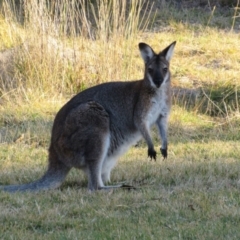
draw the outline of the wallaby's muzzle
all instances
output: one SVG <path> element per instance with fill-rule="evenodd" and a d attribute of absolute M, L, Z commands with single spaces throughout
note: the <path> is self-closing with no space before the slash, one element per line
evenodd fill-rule
<path fill-rule="evenodd" d="M 161 80 L 154 80 L 154 82 L 157 88 L 161 88 L 160 87 L 163 81 Z"/>
<path fill-rule="evenodd" d="M 152 75 L 152 78 L 153 82 L 157 88 L 161 88 L 160 87 L 162 84 L 164 80 L 164 76 L 163 75 L 160 71 L 159 69 L 155 69 L 155 70 Z"/>

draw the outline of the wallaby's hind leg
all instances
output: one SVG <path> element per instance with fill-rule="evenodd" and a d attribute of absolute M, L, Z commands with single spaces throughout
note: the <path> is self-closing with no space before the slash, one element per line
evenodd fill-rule
<path fill-rule="evenodd" d="M 88 146 L 89 151 L 86 151 L 89 153 L 85 155 L 85 157 L 87 166 L 88 182 L 88 189 L 92 191 L 97 190 L 104 189 L 108 190 L 109 189 L 119 188 L 122 187 L 122 184 L 105 186 L 104 183 L 106 182 L 110 182 L 110 172 L 113 166 L 113 164 L 111 167 L 106 165 L 104 160 L 106 159 L 108 148 L 109 150 L 110 134 L 107 135 L 103 136 L 92 136 L 95 140 L 91 142 Z M 102 172 L 105 172 L 106 175 L 102 175 Z M 105 178 L 106 176 L 109 181 L 105 181 L 107 180 Z"/>
<path fill-rule="evenodd" d="M 102 181 L 105 183 L 110 183 L 111 181 L 110 174 L 111 176 L 111 171 L 115 165 L 117 160 L 116 158 L 108 158 L 108 157 L 104 160 L 103 164 L 101 176 L 102 176 Z"/>
<path fill-rule="evenodd" d="M 93 140 L 88 142 L 90 143 L 85 147 L 87 147 L 85 157 L 86 167 L 88 178 L 88 189 L 92 191 L 95 190 L 99 189 L 104 188 L 104 183 L 103 183 L 101 174 L 103 162 L 106 156 L 109 146 L 109 144 L 110 134 L 99 134 L 97 131 L 96 133 L 88 137 Z"/>
<path fill-rule="evenodd" d="M 88 186 L 89 190 L 96 190 L 104 187 L 101 175 L 103 162 L 106 157 L 109 148 L 110 140 L 110 132 L 109 115 L 101 105 L 94 101 L 88 101 L 90 102 L 83 103 L 77 106 L 69 113 L 65 121 L 64 128 L 58 141 L 58 152 L 63 156 L 63 160 L 67 166 L 84 169 L 88 176 Z"/>
<path fill-rule="evenodd" d="M 110 179 L 111 173 L 111 171 L 109 170 L 107 171 L 103 169 L 105 167 L 102 168 L 104 172 L 101 174 L 102 180 L 104 184 L 112 182 L 111 181 L 111 177 Z"/>

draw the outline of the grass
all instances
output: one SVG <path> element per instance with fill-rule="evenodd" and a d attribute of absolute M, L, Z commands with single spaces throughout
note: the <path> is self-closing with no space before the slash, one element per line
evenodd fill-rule
<path fill-rule="evenodd" d="M 237 14 L 231 10 L 223 15 L 220 9 L 216 8 L 214 12 L 191 9 L 180 11 L 167 5 L 152 15 L 145 15 L 149 22 L 143 30 L 136 24 L 139 20 L 136 5 L 132 10 L 137 14 L 132 23 L 125 21 L 118 24 L 123 28 L 104 29 L 105 35 L 98 35 L 105 25 L 100 25 L 98 21 L 86 22 L 85 29 L 81 26 L 79 32 L 62 28 L 55 32 L 45 30 L 30 18 L 22 25 L 16 22 L 8 6 L 5 4 L 5 17 L 1 18 L 0 29 L 1 49 L 14 51 L 14 58 L 0 82 L 0 185 L 29 182 L 41 177 L 47 166 L 47 151 L 53 119 L 59 108 L 76 92 L 99 83 L 119 79 L 138 79 L 142 77 L 142 64 L 137 47 L 137 42 L 144 41 L 152 45 L 154 49 L 160 49 L 177 39 L 176 49 L 171 65 L 173 86 L 188 89 L 201 89 L 196 103 L 189 107 L 184 99 L 175 99 L 169 123 L 169 158 L 163 161 L 159 154 L 156 162 L 147 159 L 147 148 L 143 141 L 122 156 L 112 174 L 112 182 L 125 182 L 137 188 L 131 191 L 120 189 L 115 191 L 90 193 L 87 190 L 87 179 L 81 171 L 72 170 L 60 189 L 36 194 L 26 193 L 9 194 L 4 192 L 0 192 L 0 239 L 239 239 L 240 217 L 240 162 L 239 142 L 240 138 L 239 97 L 239 62 L 240 56 L 238 26 L 240 20 L 236 17 L 232 31 L 232 16 Z M 153 129 L 154 145 L 159 148 L 157 131 Z M 94 13 L 89 10 L 89 15 L 94 18 Z M 45 21 L 51 27 L 48 17 Z M 11 57 L 4 63 L 10 63 Z"/>

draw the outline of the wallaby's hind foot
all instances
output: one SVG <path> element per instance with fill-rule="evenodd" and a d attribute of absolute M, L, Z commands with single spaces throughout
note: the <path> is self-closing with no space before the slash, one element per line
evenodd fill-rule
<path fill-rule="evenodd" d="M 133 186 L 125 184 L 119 184 L 115 185 L 111 185 L 105 186 L 100 188 L 99 190 L 112 190 L 120 188 L 128 190 L 136 190 L 137 188 Z"/>
<path fill-rule="evenodd" d="M 108 191 L 120 188 L 122 188 L 122 184 L 117 184 L 119 185 L 112 185 L 104 186 L 97 189 L 99 190 L 103 190 Z"/>

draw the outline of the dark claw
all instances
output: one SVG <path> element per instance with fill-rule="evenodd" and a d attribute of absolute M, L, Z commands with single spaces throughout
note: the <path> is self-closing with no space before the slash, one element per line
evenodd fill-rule
<path fill-rule="evenodd" d="M 168 158 L 167 157 L 167 149 L 164 149 L 160 148 L 161 153 L 164 159 Z"/>
<path fill-rule="evenodd" d="M 156 162 L 156 156 L 157 154 L 155 150 L 153 149 L 148 149 L 148 157 L 150 157 L 152 161 L 152 157 Z"/>

